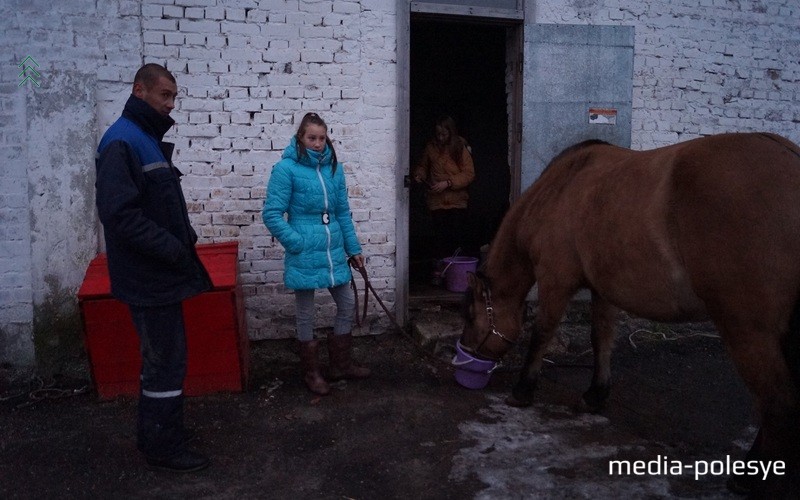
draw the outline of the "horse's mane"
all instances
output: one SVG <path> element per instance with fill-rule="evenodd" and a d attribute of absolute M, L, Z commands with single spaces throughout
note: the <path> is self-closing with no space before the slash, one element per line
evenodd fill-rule
<path fill-rule="evenodd" d="M 470 306 L 473 302 L 475 295 L 472 286 L 468 286 L 466 291 L 462 299 L 461 304 L 460 311 L 462 319 L 467 322 L 472 320 L 470 313 Z M 475 274 L 479 276 L 483 275 L 482 271 L 478 270 Z M 485 263 L 481 263 L 480 267 L 484 267 Z"/>
<path fill-rule="evenodd" d="M 462 317 L 465 321 L 471 321 L 470 306 L 473 302 L 475 297 L 475 293 L 472 287 L 468 287 L 466 292 L 462 301 L 461 313 Z M 484 260 L 475 273 L 476 277 L 484 283 L 487 288 L 491 289 L 491 281 L 489 277 L 486 273 L 486 263 Z"/>
<path fill-rule="evenodd" d="M 519 276 L 528 277 L 528 273 L 532 273 L 532 264 L 527 249 L 528 241 L 523 239 L 531 233 L 525 229 L 540 222 L 527 215 L 533 213 L 541 215 L 540 207 L 559 197 L 576 173 L 588 164 L 592 154 L 585 150 L 593 146 L 611 146 L 608 142 L 592 139 L 568 147 L 553 158 L 536 181 L 512 206 L 501 223 L 490 247 L 489 257 L 477 273 L 489 287 L 489 275 L 495 278 L 506 273 L 509 265 L 514 264 L 519 274 L 514 278 L 519 283 Z M 489 260 L 496 262 L 495 268 L 490 269 Z M 522 241 L 519 235 L 523 235 Z"/>
<path fill-rule="evenodd" d="M 526 195 L 532 203 L 537 204 L 560 194 L 566 185 L 571 181 L 575 174 L 586 166 L 591 156 L 586 150 L 593 146 L 612 146 L 608 142 L 596 139 L 590 139 L 568 147 L 555 156 L 545 168 L 540 177 L 531 187 Z"/>
<path fill-rule="evenodd" d="M 586 140 L 568 147 L 563 150 L 554 157 L 549 163 L 545 169 L 546 172 L 553 165 L 557 163 L 565 157 L 571 154 L 591 146 L 598 145 L 611 145 L 608 142 L 597 139 L 589 139 L 591 140 Z M 577 165 L 574 161 L 571 167 L 576 168 L 574 167 L 581 168 L 586 162 L 581 162 Z"/>

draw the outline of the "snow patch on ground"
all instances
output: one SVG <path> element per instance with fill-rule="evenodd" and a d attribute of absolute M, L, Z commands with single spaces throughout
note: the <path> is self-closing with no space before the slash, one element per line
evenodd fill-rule
<path fill-rule="evenodd" d="M 506 405 L 499 396 L 489 396 L 490 406 L 480 411 L 477 420 L 463 422 L 458 426 L 465 441 L 474 444 L 461 450 L 454 458 L 449 480 L 460 481 L 473 475 L 488 486 L 476 494 L 475 499 L 512 498 L 634 498 L 671 496 L 667 477 L 629 476 L 609 476 L 609 461 L 618 459 L 617 455 L 622 450 L 640 450 L 645 444 L 632 438 L 610 440 L 609 420 L 601 415 L 578 414 L 565 407 L 550 405 L 536 405 L 531 408 L 516 408 Z M 596 435 L 597 441 L 586 437 Z"/>

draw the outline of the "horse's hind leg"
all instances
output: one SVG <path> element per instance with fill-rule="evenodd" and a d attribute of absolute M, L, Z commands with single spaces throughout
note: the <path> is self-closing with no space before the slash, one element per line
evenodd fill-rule
<path fill-rule="evenodd" d="M 539 287 L 539 306 L 528 352 L 519 378 L 506 402 L 511 406 L 524 407 L 532 404 L 545 353 L 558 327 L 572 294 L 563 290 L 556 291 L 550 290 L 540 282 Z"/>
<path fill-rule="evenodd" d="M 583 395 L 578 407 L 580 411 L 597 412 L 603 409 L 610 393 L 611 375 L 610 360 L 614 342 L 616 327 L 615 322 L 618 309 L 597 294 L 593 292 L 591 312 L 591 341 L 593 349 L 594 363 L 594 369 L 592 381 L 590 387 Z"/>
<path fill-rule="evenodd" d="M 761 451 L 765 456 L 778 457 L 798 457 L 798 436 L 797 423 L 800 416 L 800 404 L 788 364 L 784 358 L 780 344 L 776 339 L 764 335 L 751 337 L 743 341 L 728 342 L 731 355 L 745 383 L 755 397 L 760 415 L 762 428 Z"/>
<path fill-rule="evenodd" d="M 784 354 L 781 343 L 776 334 L 764 332 L 758 333 L 742 330 L 730 329 L 723 333 L 731 355 L 740 374 L 755 398 L 761 419 L 761 427 L 746 460 L 782 460 L 786 465 L 795 481 L 800 457 L 800 433 L 796 425 L 800 418 L 800 403 L 790 369 Z M 765 486 L 759 477 L 742 476 L 735 479 L 741 482 L 750 483 L 749 487 L 757 490 L 764 487 L 771 488 L 774 481 L 780 482 L 781 477 L 771 477 Z M 781 490 L 785 485 L 779 485 L 777 489 Z"/>

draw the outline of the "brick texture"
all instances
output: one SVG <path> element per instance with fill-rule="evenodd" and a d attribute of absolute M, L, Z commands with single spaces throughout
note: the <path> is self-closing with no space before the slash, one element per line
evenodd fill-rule
<path fill-rule="evenodd" d="M 239 258 L 251 339 L 285 337 L 293 334 L 293 296 L 282 286 L 282 249 L 262 225 L 260 211 L 269 174 L 304 113 L 315 110 L 327 120 L 341 160 L 345 162 L 354 216 L 376 288 L 391 307 L 395 285 L 395 153 L 397 133 L 396 2 L 387 0 L 116 0 L 112 2 L 17 0 L 0 3 L 0 62 L 0 164 L 21 164 L 23 168 L 0 171 L 0 216 L 10 223 L 0 225 L 0 298 L 0 327 L 28 319 L 31 302 L 31 254 L 24 230 L 31 217 L 24 176 L 27 159 L 24 102 L 16 85 L 16 63 L 29 54 L 39 61 L 44 79 L 53 70 L 96 75 L 96 123 L 98 135 L 117 117 L 129 92 L 134 72 L 142 62 L 162 62 L 177 75 L 180 95 L 174 117 L 178 123 L 167 138 L 176 143 L 175 163 L 186 175 L 183 182 L 192 219 L 203 242 L 240 241 Z M 535 1 L 535 22 L 635 25 L 633 148 L 642 149 L 673 143 L 702 135 L 737 130 L 774 131 L 800 143 L 800 4 L 795 0 L 607 0 L 603 2 Z M 321 292 L 319 326 L 328 322 L 333 305 Z M 86 223 L 86 231 L 96 237 L 97 224 Z M 371 320 L 382 317 L 375 308 Z"/>
<path fill-rule="evenodd" d="M 784 135 L 796 142 L 800 142 L 800 32 L 797 27 L 800 22 L 800 4 L 795 0 L 762 1 L 690 0 L 644 1 L 567 2 L 556 0 L 537 2 L 536 21 L 543 23 L 569 23 L 618 24 L 635 26 L 634 86 L 632 126 L 632 148 L 648 149 L 711 134 L 735 131 L 770 131 Z"/>
<path fill-rule="evenodd" d="M 283 250 L 263 226 L 260 213 L 270 172 L 306 111 L 319 112 L 328 124 L 339 158 L 344 161 L 358 233 L 371 266 L 377 262 L 375 287 L 392 302 L 394 285 L 394 214 L 392 181 L 394 177 L 395 89 L 381 80 L 394 69 L 394 51 L 369 51 L 365 45 L 364 35 L 383 46 L 395 47 L 393 12 L 368 9 L 372 2 L 322 1 L 318 2 L 274 1 L 266 2 L 193 2 L 191 7 L 179 1 L 168 10 L 143 9 L 144 60 L 165 63 L 176 75 L 183 96 L 173 117 L 178 121 L 173 134 L 178 137 L 175 162 L 187 175 L 183 183 L 192 217 L 204 241 L 240 241 L 240 277 L 244 287 L 250 335 L 253 339 L 293 336 L 293 296 L 282 286 Z M 318 327 L 329 323 L 333 304 L 325 292 L 319 294 Z M 377 135 L 387 140 L 376 143 L 362 138 Z"/>

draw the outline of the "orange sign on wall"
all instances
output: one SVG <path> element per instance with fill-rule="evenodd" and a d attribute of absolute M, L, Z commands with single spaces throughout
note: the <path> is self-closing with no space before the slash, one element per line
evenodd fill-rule
<path fill-rule="evenodd" d="M 589 124 L 601 124 L 614 125 L 616 124 L 617 110 L 612 108 L 589 108 Z"/>

